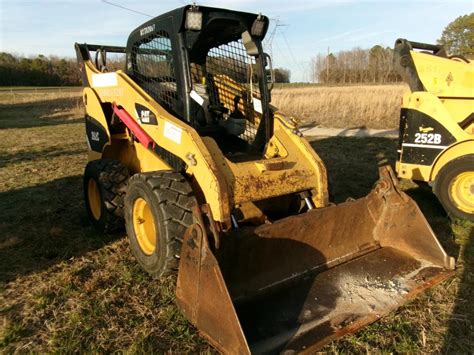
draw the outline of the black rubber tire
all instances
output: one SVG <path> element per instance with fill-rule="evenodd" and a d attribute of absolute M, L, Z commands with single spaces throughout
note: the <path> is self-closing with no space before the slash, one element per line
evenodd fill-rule
<path fill-rule="evenodd" d="M 123 230 L 124 226 L 123 213 L 124 204 L 127 182 L 129 178 L 128 169 L 118 161 L 109 159 L 103 159 L 99 160 L 91 161 L 86 166 L 83 179 L 84 196 L 87 214 L 94 227 L 99 231 L 107 234 Z M 88 191 L 89 183 L 89 179 L 94 179 L 98 187 L 100 198 L 101 210 L 99 219 L 95 218 L 91 210 Z"/>
<path fill-rule="evenodd" d="M 468 171 L 474 171 L 474 154 L 470 154 L 455 159 L 446 164 L 440 171 L 435 179 L 434 192 L 448 214 L 457 217 L 474 221 L 474 215 L 458 209 L 455 203 L 450 196 L 450 185 L 453 179 L 461 173 Z"/>
<path fill-rule="evenodd" d="M 130 178 L 125 199 L 125 219 L 126 229 L 132 252 L 143 269 L 153 277 L 157 278 L 175 273 L 178 269 L 181 246 L 186 229 L 192 224 L 192 209 L 197 203 L 191 187 L 182 174 L 169 171 L 137 174 Z M 133 208 L 135 201 L 138 197 L 144 199 L 149 207 L 153 218 L 157 234 L 155 244 L 157 246 L 149 256 L 141 248 L 137 240 L 133 224 Z"/>

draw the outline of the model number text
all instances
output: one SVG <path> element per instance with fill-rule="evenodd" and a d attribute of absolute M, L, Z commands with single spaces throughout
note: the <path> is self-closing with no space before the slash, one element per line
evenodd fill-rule
<path fill-rule="evenodd" d="M 440 144 L 441 142 L 441 138 L 442 138 L 441 134 L 425 133 L 415 133 L 415 138 L 414 143 L 429 144 Z"/>

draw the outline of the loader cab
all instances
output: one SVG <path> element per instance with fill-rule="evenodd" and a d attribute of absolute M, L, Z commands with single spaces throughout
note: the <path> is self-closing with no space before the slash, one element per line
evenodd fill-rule
<path fill-rule="evenodd" d="M 268 28 L 268 18 L 260 15 L 206 7 L 185 6 L 153 19 L 133 31 L 129 38 L 127 46 L 127 73 L 164 108 L 196 129 L 201 136 L 213 137 L 224 154 L 245 151 L 261 151 L 273 133 L 272 115 L 269 109 L 270 95 L 267 83 L 267 73 L 271 62 L 263 51 L 261 43 Z"/>
<path fill-rule="evenodd" d="M 184 87 L 180 68 L 175 65 L 180 62 L 180 53 L 176 35 L 174 35 L 173 21 L 173 17 L 162 15 L 157 18 L 147 22 L 133 31 L 129 37 L 127 45 L 126 68 L 127 74 L 131 77 L 152 97 L 169 112 L 180 118 L 183 117 L 184 107 L 182 97 Z"/>

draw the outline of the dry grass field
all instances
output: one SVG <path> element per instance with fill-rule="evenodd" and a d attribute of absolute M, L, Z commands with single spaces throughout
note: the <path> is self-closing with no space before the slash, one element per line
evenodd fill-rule
<path fill-rule="evenodd" d="M 409 90 L 405 84 L 373 85 L 329 86 L 309 85 L 301 86 L 289 84 L 279 84 L 272 92 L 272 104 L 284 113 L 300 120 L 302 125 L 319 125 L 324 127 L 347 128 L 369 128 L 392 129 L 397 128 L 399 123 L 399 110 L 403 93 Z M 76 106 L 81 106 L 79 89 L 67 88 L 60 90 L 53 88 L 39 91 L 30 90 L 18 92 L 6 90 L 0 90 L 0 105 L 16 104 L 63 99 L 70 104 L 76 100 Z"/>
<path fill-rule="evenodd" d="M 287 115 L 291 115 L 301 120 L 302 124 L 312 124 L 327 127 L 348 128 L 355 127 L 380 128 L 384 129 L 391 128 L 397 128 L 399 123 L 399 110 L 403 93 L 409 90 L 405 84 L 394 84 L 392 85 L 373 85 L 335 86 L 331 87 L 317 86 L 289 87 L 283 86 L 275 88 L 272 92 L 272 103 Z"/>
<path fill-rule="evenodd" d="M 32 89 L 12 90 L 0 90 L 0 103 L 3 107 L 22 104 L 42 102 L 47 102 L 52 107 L 51 101 L 58 100 L 62 103 L 66 103 L 69 105 L 72 101 L 76 101 L 76 106 L 83 105 L 80 101 L 80 88 L 71 88 L 59 90 L 57 89 L 48 89 L 36 90 Z"/>
<path fill-rule="evenodd" d="M 188 323 L 174 303 L 174 278 L 153 281 L 138 266 L 131 255 L 125 234 L 105 235 L 98 234 L 87 221 L 82 196 L 82 174 L 86 161 L 86 148 L 81 108 L 76 97 L 41 99 L 0 104 L 0 353 L 28 352 L 39 353 L 104 352 L 151 353 L 216 353 Z M 347 336 L 326 346 L 323 350 L 333 353 L 474 353 L 474 237 L 471 224 L 464 221 L 450 221 L 428 188 L 405 181 L 401 185 L 417 201 L 443 246 L 458 260 L 458 270 L 455 277 L 430 290 L 394 313 L 353 335 Z M 376 180 L 378 164 L 387 162 L 393 164 L 396 157 L 396 141 L 391 139 L 335 137 L 311 141 L 312 145 L 326 163 L 335 193 L 335 202 L 366 195 Z M 310 87 L 310 92 L 320 92 Z"/>

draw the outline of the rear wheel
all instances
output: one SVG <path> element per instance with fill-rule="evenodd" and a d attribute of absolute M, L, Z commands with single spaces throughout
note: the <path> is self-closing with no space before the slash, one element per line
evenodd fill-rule
<path fill-rule="evenodd" d="M 114 160 L 104 159 L 89 162 L 85 169 L 83 183 L 87 215 L 94 226 L 103 233 L 110 233 L 122 229 L 124 225 L 123 220 L 123 201 L 126 189 L 127 180 L 129 176 L 127 168 L 118 161 Z"/>
<path fill-rule="evenodd" d="M 192 224 L 192 216 L 191 209 L 197 203 L 189 184 L 181 174 L 173 172 L 164 171 L 134 175 L 130 180 L 125 199 L 125 214 L 126 228 L 133 254 L 145 271 L 155 278 L 170 274 L 177 270 L 179 265 L 179 258 L 182 240 L 187 227 Z"/>
<path fill-rule="evenodd" d="M 453 160 L 445 165 L 438 174 L 435 181 L 434 192 L 447 212 L 456 217 L 468 219 L 474 222 L 474 155 L 466 155 Z"/>

